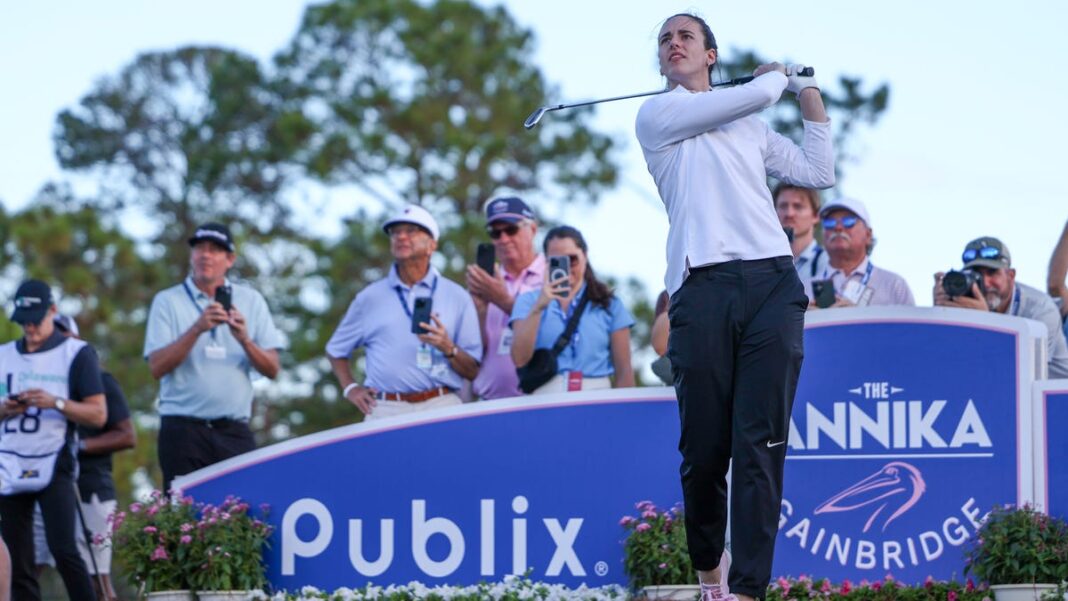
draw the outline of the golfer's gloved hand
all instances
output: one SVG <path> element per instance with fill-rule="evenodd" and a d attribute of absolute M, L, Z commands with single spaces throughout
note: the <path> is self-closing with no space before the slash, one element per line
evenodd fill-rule
<path fill-rule="evenodd" d="M 797 64 L 786 65 L 786 74 L 788 78 L 787 90 L 799 96 L 802 91 L 807 88 L 819 88 L 818 84 L 814 76 L 806 76 L 800 75 L 800 72 L 806 68 L 805 65 Z"/>

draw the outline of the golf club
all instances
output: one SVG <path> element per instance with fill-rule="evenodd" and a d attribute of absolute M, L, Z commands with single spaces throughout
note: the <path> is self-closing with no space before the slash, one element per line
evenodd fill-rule
<path fill-rule="evenodd" d="M 532 112 L 524 122 L 524 127 L 529 130 L 535 127 L 547 112 L 621 100 L 660 94 L 669 91 L 665 89 L 647 92 L 568 104 L 561 104 L 554 106 L 542 106 Z M 722 82 L 714 83 L 711 87 L 719 87 L 739 85 L 747 83 L 753 80 L 755 76 L 745 76 Z M 799 74 L 803 76 L 814 76 L 814 68 L 806 67 Z"/>

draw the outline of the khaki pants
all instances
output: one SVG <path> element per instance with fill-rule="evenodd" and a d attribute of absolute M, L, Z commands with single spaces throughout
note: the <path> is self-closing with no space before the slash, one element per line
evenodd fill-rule
<path fill-rule="evenodd" d="M 557 374 L 549 381 L 530 394 L 534 395 L 567 392 L 567 374 Z M 611 382 L 608 377 L 586 378 L 582 378 L 582 386 L 581 390 L 590 390 L 611 389 Z"/>
<path fill-rule="evenodd" d="M 403 401 L 377 400 L 377 405 L 373 408 L 372 413 L 365 416 L 364 421 L 370 421 L 394 416 L 420 412 L 436 408 L 461 404 L 463 400 L 455 393 L 450 393 L 421 402 L 411 403 Z"/>

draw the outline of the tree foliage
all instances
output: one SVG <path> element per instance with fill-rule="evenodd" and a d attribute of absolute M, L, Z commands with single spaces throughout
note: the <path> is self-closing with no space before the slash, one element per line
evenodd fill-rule
<path fill-rule="evenodd" d="M 140 355 L 149 304 L 154 293 L 183 279 L 188 270 L 187 239 L 195 225 L 212 219 L 230 224 L 238 240 L 238 262 L 232 275 L 260 289 L 290 343 L 279 380 L 258 386 L 253 424 L 261 443 L 356 421 L 359 413 L 341 398 L 322 349 L 356 293 L 389 270 L 388 238 L 380 230 L 381 213 L 407 201 L 425 206 L 439 217 L 444 230 L 435 264 L 449 277 L 462 281 L 462 271 L 484 234 L 480 206 L 495 195 L 510 192 L 541 200 L 594 202 L 614 188 L 619 175 L 615 140 L 586 126 L 592 107 L 559 112 L 529 133 L 520 126 L 535 100 L 556 101 L 557 91 L 530 60 L 535 36 L 500 7 L 486 8 L 466 0 L 335 0 L 308 7 L 293 38 L 267 67 L 236 49 L 192 46 L 139 55 L 117 73 L 97 81 L 75 105 L 59 113 L 53 139 L 61 167 L 98 184 L 96 194 L 77 198 L 63 186 L 46 186 L 26 210 L 11 214 L 0 209 L 0 262 L 9 283 L 31 274 L 59 287 L 64 299 L 61 308 L 73 313 L 125 389 L 143 433 L 138 451 L 117 457 L 116 474 L 124 492 L 136 467 L 155 463 L 152 419 L 157 386 Z M 858 125 L 875 123 L 887 105 L 887 85 L 867 94 L 860 78 L 842 77 L 837 91 L 824 90 L 841 156 L 846 159 Z M 313 222 L 295 188 L 307 184 L 345 187 L 358 191 L 338 238 L 327 237 Z M 647 346 L 652 313 L 649 295 L 637 281 L 621 279 L 620 293 L 640 321 L 632 334 L 636 348 Z M 796 104 L 783 102 L 770 113 L 774 128 L 798 139 L 802 127 Z M 724 78 L 745 74 L 763 61 L 752 51 L 738 53 L 720 65 Z M 19 334 L 14 325 L 0 318 L 0 336 L 7 340 Z M 362 361 L 356 358 L 354 372 L 362 377 Z"/>

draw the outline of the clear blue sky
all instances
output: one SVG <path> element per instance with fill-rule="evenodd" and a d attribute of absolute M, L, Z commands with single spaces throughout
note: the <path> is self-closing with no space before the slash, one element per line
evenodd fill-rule
<path fill-rule="evenodd" d="M 694 10 L 708 19 L 726 55 L 734 48 L 751 48 L 768 57 L 814 65 L 825 88 L 842 73 L 891 84 L 891 106 L 877 128 L 860 130 L 861 162 L 848 166 L 837 191 L 863 199 L 868 205 L 878 243 L 872 261 L 905 276 L 920 304 L 930 304 L 931 272 L 958 264 L 964 242 L 980 235 L 1000 236 L 1012 250 L 1020 281 L 1043 288 L 1049 254 L 1068 217 L 1068 197 L 1063 178 L 1068 124 L 1063 111 L 1068 57 L 1062 29 L 1068 18 L 1065 3 L 1028 1 L 1005 4 L 906 1 L 889 4 L 843 1 L 679 4 L 642 2 L 527 1 L 505 3 L 518 21 L 537 32 L 537 52 L 531 57 L 560 89 L 563 101 L 595 98 L 655 89 L 661 85 L 655 66 L 655 34 L 660 20 L 675 12 Z M 23 206 L 44 182 L 60 177 L 50 139 L 57 111 L 78 101 L 97 77 L 115 73 L 140 51 L 171 48 L 188 43 L 214 43 L 241 49 L 266 61 L 294 32 L 305 3 L 297 0 L 154 3 L 119 0 L 78 3 L 47 1 L 9 4 L 0 11 L 0 74 L 4 98 L 0 121 L 0 199 L 9 209 Z M 583 228 L 590 240 L 592 264 L 616 276 L 640 276 L 653 294 L 662 287 L 667 221 L 633 137 L 633 120 L 640 101 L 624 101 L 598 109 L 593 124 L 622 140 L 623 184 L 594 207 L 558 207 L 549 213 Z M 348 214 L 355 205 L 352 192 L 308 188 L 299 192 L 321 207 L 327 218 Z M 532 110 L 546 101 L 531 97 Z"/>

